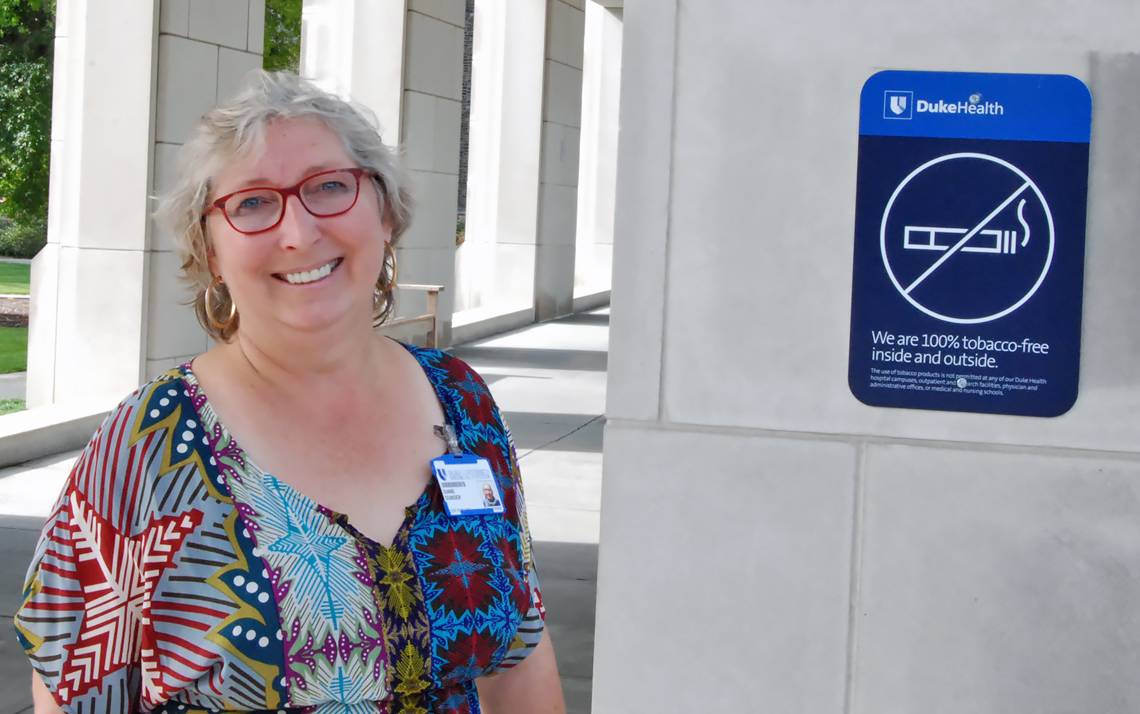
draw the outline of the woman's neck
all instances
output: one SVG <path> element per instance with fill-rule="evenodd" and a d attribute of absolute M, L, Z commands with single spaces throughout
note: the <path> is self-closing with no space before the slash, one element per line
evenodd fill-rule
<path fill-rule="evenodd" d="M 320 394 L 333 397 L 345 390 L 358 390 L 379 384 L 382 378 L 384 342 L 366 326 L 361 329 L 343 330 L 336 334 L 322 332 L 263 335 L 255 329 L 239 329 L 233 340 L 223 348 L 228 354 L 228 362 L 247 376 L 254 387 L 266 387 L 278 394 L 294 392 L 307 395 Z"/>

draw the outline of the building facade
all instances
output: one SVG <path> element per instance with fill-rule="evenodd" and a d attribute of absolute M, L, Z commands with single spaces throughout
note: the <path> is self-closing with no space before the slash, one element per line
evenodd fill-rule
<path fill-rule="evenodd" d="M 1132 674 L 1140 652 L 1140 323 L 1131 316 L 1138 299 L 1140 160 L 1140 5 L 1130 0 L 1087 3 L 876 1 L 859 3 L 631 0 L 625 3 L 615 254 L 603 492 L 594 699 L 596 712 L 788 712 L 850 714 L 985 712 L 1130 712 L 1140 710 L 1140 684 Z M 1069 74 L 1088 84 L 1093 100 L 1079 397 L 1070 412 L 1054 418 L 875 408 L 854 399 L 847 382 L 860 88 L 882 69 Z"/>

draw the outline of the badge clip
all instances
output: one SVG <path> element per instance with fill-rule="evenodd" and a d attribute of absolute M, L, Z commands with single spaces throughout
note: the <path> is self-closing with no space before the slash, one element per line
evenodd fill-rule
<path fill-rule="evenodd" d="M 449 424 L 443 425 L 435 425 L 433 428 L 435 435 L 445 441 L 447 445 L 448 453 L 453 456 L 461 456 L 462 452 L 459 446 L 456 433 L 453 427 Z"/>

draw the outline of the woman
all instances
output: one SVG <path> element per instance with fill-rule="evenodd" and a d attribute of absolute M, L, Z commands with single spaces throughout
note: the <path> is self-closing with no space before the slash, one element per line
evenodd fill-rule
<path fill-rule="evenodd" d="M 395 269 L 392 245 L 411 221 L 410 198 L 390 153 L 359 110 L 291 75 L 260 73 L 233 102 L 206 115 L 183 150 L 183 176 L 159 212 L 180 241 L 185 276 L 199 289 L 194 307 L 217 346 L 137 390 L 111 414 L 80 457 L 36 551 L 15 625 L 35 669 L 36 711 L 245 711 L 313 707 L 316 711 L 425 712 L 562 712 L 562 696 L 531 553 L 516 457 L 497 409 L 480 377 L 457 358 L 376 337 L 371 327 L 390 310 Z M 430 467 L 446 451 L 488 467 L 504 506 L 502 513 L 450 517 Z"/>

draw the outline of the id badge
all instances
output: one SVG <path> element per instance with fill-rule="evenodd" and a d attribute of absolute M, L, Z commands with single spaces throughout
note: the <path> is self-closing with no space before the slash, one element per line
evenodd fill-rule
<path fill-rule="evenodd" d="M 434 459 L 431 463 L 433 473 L 441 490 L 448 515 L 453 517 L 504 513 L 502 498 L 489 463 L 485 458 L 467 454 L 459 455 L 444 454 Z"/>

